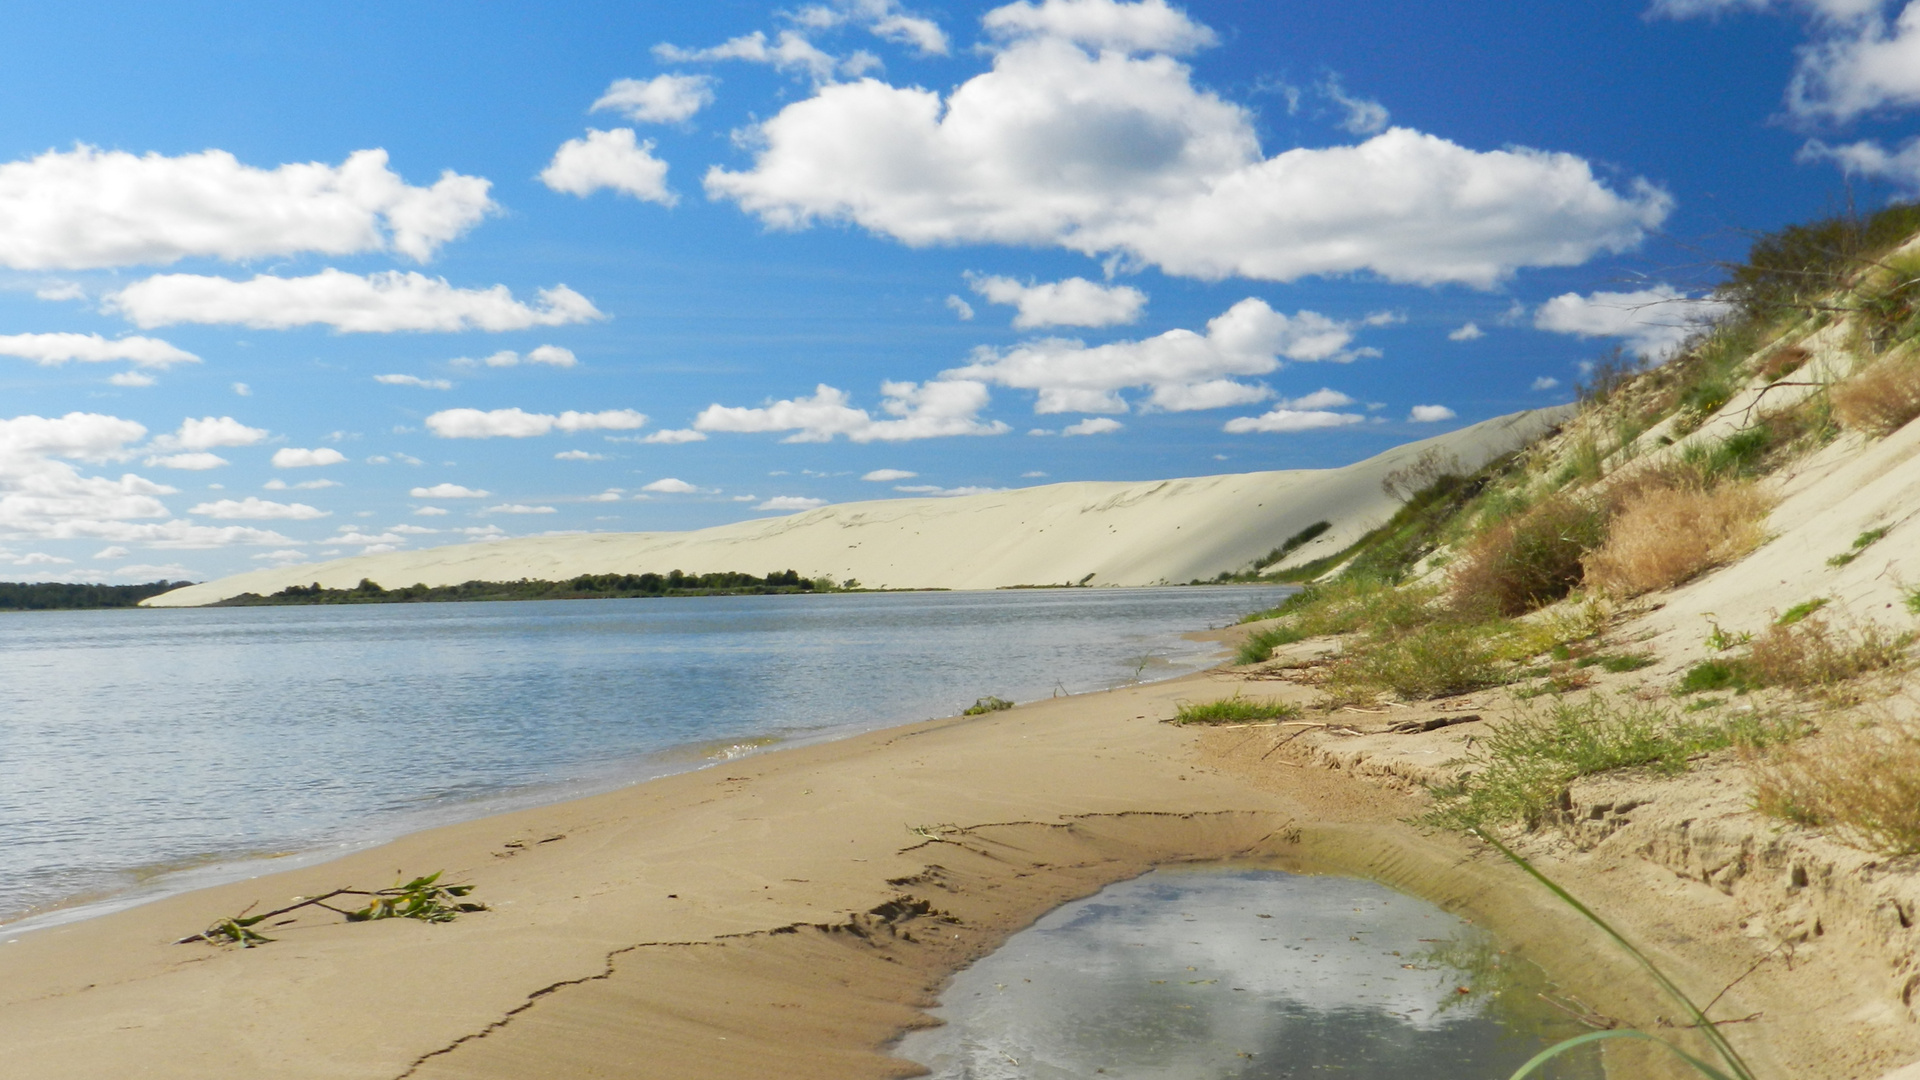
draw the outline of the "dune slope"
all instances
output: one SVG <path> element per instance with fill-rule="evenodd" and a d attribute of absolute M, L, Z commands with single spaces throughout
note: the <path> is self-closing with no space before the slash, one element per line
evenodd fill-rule
<path fill-rule="evenodd" d="M 169 592 L 144 603 L 162 607 L 205 605 L 245 592 L 268 594 L 292 585 L 353 586 L 366 577 L 388 587 L 452 585 L 471 580 L 564 579 L 581 574 L 796 570 L 807 576 L 830 575 L 870 587 L 975 589 L 1077 583 L 1114 586 L 1178 583 L 1244 569 L 1298 530 L 1324 519 L 1334 527 L 1308 547 L 1314 555 L 1337 550 L 1390 515 L 1397 504 L 1381 488 L 1381 478 L 1435 446 L 1470 468 L 1540 437 L 1569 413 L 1565 408 L 1509 414 L 1336 469 L 1274 471 L 1155 481 L 1065 483 L 948 499 L 896 499 L 831 505 L 804 513 L 691 531 L 537 537 L 378 554 L 255 571 Z"/>

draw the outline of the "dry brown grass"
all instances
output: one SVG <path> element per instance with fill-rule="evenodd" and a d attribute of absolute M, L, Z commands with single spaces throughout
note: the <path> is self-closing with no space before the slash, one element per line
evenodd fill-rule
<path fill-rule="evenodd" d="M 1805 348 L 1797 344 L 1782 347 L 1772 352 L 1758 365 L 1757 374 L 1769 383 L 1776 381 L 1804 365 L 1811 356 Z"/>
<path fill-rule="evenodd" d="M 1754 804 L 1761 812 L 1805 825 L 1830 829 L 1860 847 L 1890 855 L 1920 853 L 1920 728 L 1912 724 L 1887 723 L 1865 728 L 1852 728 L 1784 747 L 1754 762 Z"/>
<path fill-rule="evenodd" d="M 1920 356 L 1909 353 L 1882 359 L 1854 376 L 1834 385 L 1830 392 L 1834 418 L 1845 427 L 1875 435 L 1885 435 L 1899 429 L 1920 414 Z"/>
<path fill-rule="evenodd" d="M 1825 619 L 1815 616 L 1787 624 L 1776 623 L 1752 641 L 1746 662 L 1757 685 L 1803 689 L 1830 687 L 1871 672 L 1903 664 L 1908 637 L 1892 635 L 1870 621 L 1851 634 L 1836 631 Z"/>
<path fill-rule="evenodd" d="M 1689 486 L 1651 486 L 1624 493 L 1604 544 L 1584 560 L 1587 580 L 1620 597 L 1631 596 L 1678 584 L 1711 567 L 1738 558 L 1764 541 L 1763 519 L 1772 501 L 1751 483 L 1729 483 L 1710 490 Z"/>

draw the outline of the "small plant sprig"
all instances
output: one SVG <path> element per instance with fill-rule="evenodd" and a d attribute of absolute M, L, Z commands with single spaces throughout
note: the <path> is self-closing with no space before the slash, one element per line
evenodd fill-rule
<path fill-rule="evenodd" d="M 410 918 L 433 923 L 448 922 L 465 913 L 488 910 L 484 904 L 463 899 L 475 889 L 471 884 L 438 884 L 443 871 L 421 876 L 386 889 L 372 890 L 341 888 L 315 896 L 298 898 L 291 904 L 252 916 L 253 905 L 234 916 L 217 920 L 204 931 L 174 941 L 174 945 L 202 941 L 214 944 L 237 944 L 246 949 L 275 940 L 253 928 L 266 920 L 308 907 L 319 907 L 343 916 L 348 922 L 362 922 L 393 918 Z M 339 897 L 364 897 L 366 905 L 358 908 L 337 907 L 327 902 Z"/>

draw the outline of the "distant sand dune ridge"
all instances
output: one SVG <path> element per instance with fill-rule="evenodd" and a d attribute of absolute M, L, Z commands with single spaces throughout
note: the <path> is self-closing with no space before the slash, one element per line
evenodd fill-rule
<path fill-rule="evenodd" d="M 870 587 L 980 589 L 1041 585 L 1139 586 L 1185 582 L 1245 569 L 1289 536 L 1320 520 L 1334 526 L 1300 553 L 1308 558 L 1338 550 L 1390 515 L 1397 504 L 1381 488 L 1381 478 L 1434 445 L 1469 469 L 1534 440 L 1568 416 L 1571 406 L 1511 414 L 1401 447 L 1342 468 L 1259 472 L 1143 482 L 1073 482 L 952 498 L 891 499 L 831 505 L 793 515 L 684 532 L 610 533 L 525 538 L 392 552 L 259 570 L 169 592 L 145 602 L 151 607 L 197 606 L 246 592 L 273 593 L 293 584 L 348 588 L 367 578 L 389 588 L 452 585 L 471 580 L 564 579 L 583 574 L 796 570 L 808 576 L 830 575 Z"/>

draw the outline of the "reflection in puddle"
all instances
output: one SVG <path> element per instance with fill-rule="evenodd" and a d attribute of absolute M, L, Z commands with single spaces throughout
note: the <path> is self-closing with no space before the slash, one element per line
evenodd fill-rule
<path fill-rule="evenodd" d="M 1585 1032 L 1542 999 L 1548 984 L 1533 965 L 1504 956 L 1491 938 L 1431 905 L 1363 880 L 1217 866 L 1157 871 L 1056 910 L 954 979 L 936 1012 L 947 1025 L 907 1035 L 896 1052 L 930 1067 L 939 1080 L 1050 1080 L 1099 1076 L 1144 1080 L 1342 1076 L 1362 1080 L 1425 1080 L 1504 1077 L 1553 1040 Z M 1603 1076 L 1590 1051 L 1582 1049 L 1540 1075 L 1575 1080 Z"/>

